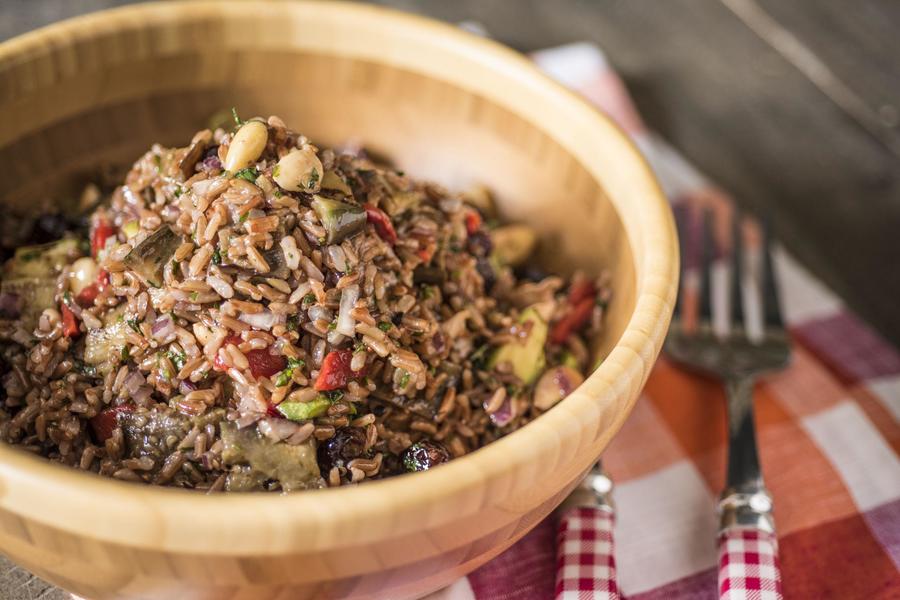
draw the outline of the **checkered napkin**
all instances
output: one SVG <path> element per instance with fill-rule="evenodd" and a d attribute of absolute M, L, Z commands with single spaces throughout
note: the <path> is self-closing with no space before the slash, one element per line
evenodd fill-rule
<path fill-rule="evenodd" d="M 780 278 L 786 321 L 795 342 L 792 367 L 763 381 L 756 389 L 757 430 L 766 484 L 774 498 L 783 591 L 785 598 L 886 599 L 900 596 L 900 354 L 846 308 L 839 299 L 782 250 L 774 258 Z M 724 485 L 726 439 L 724 398 L 720 384 L 682 372 L 663 357 L 657 364 L 640 401 L 604 455 L 604 466 L 616 483 L 615 571 L 619 593 L 630 600 L 716 600 L 719 563 L 725 571 L 723 598 L 776 598 L 777 584 L 765 587 L 761 580 L 770 580 L 774 540 L 724 539 L 721 561 L 717 553 L 716 497 Z M 688 216 L 700 206 L 716 213 L 732 211 L 731 199 L 643 125 L 621 81 L 596 46 L 577 44 L 535 53 L 534 60 L 546 72 L 599 106 L 630 134 L 655 171 L 682 228 L 692 221 Z M 558 521 L 548 518 L 505 553 L 436 595 L 433 600 L 547 600 L 555 597 L 558 560 L 563 565 L 579 564 L 568 551 L 558 559 L 556 549 Z M 573 593 L 573 598 L 608 598 L 604 590 L 595 595 Z M 689 266 L 699 260 L 690 247 L 684 259 Z M 574 530 L 562 528 L 563 547 Z"/>
<path fill-rule="evenodd" d="M 617 583 L 614 553 L 613 534 L 614 517 L 611 510 L 592 507 L 578 507 L 567 510 L 562 516 L 557 539 L 557 550 L 555 600 L 619 600 Z"/>

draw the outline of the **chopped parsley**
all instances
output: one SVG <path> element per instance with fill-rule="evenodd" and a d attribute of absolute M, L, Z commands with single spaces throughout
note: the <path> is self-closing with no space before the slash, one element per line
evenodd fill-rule
<path fill-rule="evenodd" d="M 273 194 L 275 198 L 279 198 L 283 197 L 283 193 L 278 189 L 273 190 Z"/>
<path fill-rule="evenodd" d="M 305 295 L 302 300 L 302 304 L 306 305 L 314 303 L 316 299 L 315 295 L 311 292 Z"/>
<path fill-rule="evenodd" d="M 140 320 L 136 318 L 131 318 L 126 321 L 129 327 L 137 333 L 141 333 L 140 326 Z"/>
<path fill-rule="evenodd" d="M 97 377 L 97 371 L 95 367 L 90 365 L 87 365 L 84 361 L 76 359 L 73 364 L 73 368 L 76 372 L 89 377 Z"/>
<path fill-rule="evenodd" d="M 255 182 L 259 175 L 259 171 L 254 167 L 248 167 L 238 171 L 234 173 L 234 177 L 242 179 L 252 183 Z"/>
<path fill-rule="evenodd" d="M 307 189 L 313 189 L 320 178 L 320 175 L 317 169 L 312 169 L 307 185 Z"/>
<path fill-rule="evenodd" d="M 304 367 L 306 362 L 301 359 L 289 358 L 288 363 L 286 368 L 280 372 L 275 382 L 277 387 L 281 387 L 287 385 L 291 380 L 295 369 Z"/>
<path fill-rule="evenodd" d="M 120 354 L 121 362 L 127 362 L 130 356 L 128 347 L 127 346 L 123 346 Z"/>
<path fill-rule="evenodd" d="M 237 112 L 235 107 L 232 107 L 231 110 L 232 115 L 235 125 L 235 127 L 239 127 L 243 125 L 246 121 L 241 120 Z"/>
<path fill-rule="evenodd" d="M 190 299 L 195 302 L 198 300 L 199 296 L 199 292 L 195 291 L 190 294 Z"/>
<path fill-rule="evenodd" d="M 489 344 L 483 344 L 470 354 L 469 359 L 474 366 L 480 366 L 482 363 L 489 348 Z"/>
<path fill-rule="evenodd" d="M 379 322 L 377 326 L 381 331 L 386 332 L 390 330 L 393 326 L 391 322 L 381 321 L 383 322 Z"/>
<path fill-rule="evenodd" d="M 183 186 L 177 185 L 174 191 L 174 196 L 176 199 L 180 197 L 184 192 Z"/>
<path fill-rule="evenodd" d="M 400 378 L 398 383 L 401 388 L 405 388 L 408 384 L 410 380 L 410 373 L 406 371 L 402 371 L 402 374 Z"/>
<path fill-rule="evenodd" d="M 425 299 L 429 299 L 433 298 L 435 294 L 434 293 L 433 286 L 424 286 L 423 291 L 422 289 L 423 298 Z"/>
<path fill-rule="evenodd" d="M 239 221 L 239 223 L 243 223 L 247 220 L 249 215 L 249 211 L 240 216 Z"/>
<path fill-rule="evenodd" d="M 172 350 L 166 352 L 167 359 L 168 357 L 175 367 L 177 371 L 181 370 L 186 362 L 186 354 L 183 352 L 179 353 Z"/>
<path fill-rule="evenodd" d="M 362 352 L 366 350 L 366 348 L 365 344 L 361 341 L 357 341 L 355 344 L 353 349 L 354 353 Z"/>
<path fill-rule="evenodd" d="M 336 330 L 337 325 L 336 321 L 332 321 L 328 326 L 327 329 L 328 331 L 332 331 Z"/>
<path fill-rule="evenodd" d="M 299 315 L 293 315 L 288 317 L 286 323 L 286 329 L 289 331 L 294 331 L 298 330 L 299 324 Z"/>
<path fill-rule="evenodd" d="M 333 403 L 339 401 L 343 398 L 344 393 L 340 390 L 333 390 L 331 391 L 321 392 L 321 395 L 325 397 Z"/>
<path fill-rule="evenodd" d="M 278 177 L 280 173 L 280 164 L 279 166 L 277 163 L 272 172 L 272 176 L 274 177 Z"/>
<path fill-rule="evenodd" d="M 220 265 L 222 261 L 222 256 L 221 252 L 217 246 L 214 251 L 212 257 L 212 263 L 215 265 Z"/>
<path fill-rule="evenodd" d="M 159 155 L 154 155 L 154 158 L 153 158 L 157 171 L 161 171 L 161 163 L 162 157 Z"/>

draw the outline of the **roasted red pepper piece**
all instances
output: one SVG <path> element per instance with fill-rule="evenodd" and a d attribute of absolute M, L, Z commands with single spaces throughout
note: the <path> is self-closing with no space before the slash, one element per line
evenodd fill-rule
<path fill-rule="evenodd" d="M 589 297 L 581 300 L 571 308 L 567 314 L 554 325 L 550 333 L 550 341 L 555 344 L 563 344 L 573 332 L 581 328 L 587 323 L 591 316 L 595 302 L 594 297 Z"/>
<path fill-rule="evenodd" d="M 351 370 L 352 350 L 335 350 L 330 352 L 324 359 L 318 376 L 314 384 L 314 388 L 318 391 L 329 391 L 345 387 L 351 379 L 359 378 L 365 375 L 365 370 L 355 371 Z"/>
<path fill-rule="evenodd" d="M 368 223 L 372 223 L 379 236 L 393 246 L 397 241 L 398 237 L 389 216 L 385 212 L 371 204 L 364 204 Z"/>
<path fill-rule="evenodd" d="M 568 300 L 571 305 L 576 305 L 585 299 L 589 298 L 594 299 L 596 296 L 596 290 L 593 283 L 587 279 L 582 279 L 573 283 L 569 289 Z"/>
<path fill-rule="evenodd" d="M 465 223 L 468 235 L 471 235 L 477 231 L 481 227 L 482 223 L 482 218 L 480 214 L 475 210 L 471 210 L 466 213 L 465 218 Z"/>
<path fill-rule="evenodd" d="M 74 314 L 65 303 L 61 303 L 60 310 L 62 318 L 63 330 L 63 335 L 66 337 L 76 337 L 80 332 L 76 318 Z"/>
<path fill-rule="evenodd" d="M 106 243 L 107 239 L 115 235 L 115 230 L 111 224 L 104 219 L 99 219 L 91 233 L 91 248 L 92 256 L 96 258 L 100 249 L 104 248 Z"/>
<path fill-rule="evenodd" d="M 94 301 L 99 293 L 99 284 L 96 282 L 86 287 L 76 296 L 75 300 L 80 306 L 85 308 L 93 306 Z"/>
<path fill-rule="evenodd" d="M 250 371 L 254 377 L 259 377 L 264 376 L 269 377 L 285 369 L 287 365 L 287 361 L 285 357 L 281 355 L 273 355 L 266 348 L 249 350 L 243 354 L 248 360 Z M 243 341 L 241 337 L 236 335 L 231 335 L 226 338 L 223 344 L 223 347 L 228 344 L 239 346 Z M 213 365 L 216 370 L 226 371 L 228 367 L 221 359 L 217 352 Z"/>
<path fill-rule="evenodd" d="M 102 444 L 112 436 L 113 432 L 118 425 L 118 420 L 121 414 L 133 412 L 134 408 L 130 405 L 122 405 L 118 406 L 105 408 L 92 418 L 90 419 L 89 423 L 95 439 L 97 443 Z"/>

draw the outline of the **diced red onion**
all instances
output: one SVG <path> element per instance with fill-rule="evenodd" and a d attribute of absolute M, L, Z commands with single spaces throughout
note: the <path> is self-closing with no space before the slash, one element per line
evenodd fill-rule
<path fill-rule="evenodd" d="M 192 391 L 194 391 L 199 388 L 195 383 L 188 380 L 182 380 L 179 385 L 179 392 L 186 395 Z"/>
<path fill-rule="evenodd" d="M 491 420 L 497 427 L 503 427 L 509 424 L 515 416 L 515 415 L 511 399 L 508 395 L 501 405 L 499 409 L 490 415 Z"/>
<path fill-rule="evenodd" d="M 243 313 L 238 316 L 239 320 L 255 328 L 262 330 L 270 330 L 276 323 L 286 321 L 285 315 L 279 315 L 267 310 L 259 313 Z"/>
<path fill-rule="evenodd" d="M 146 383 L 146 379 L 139 371 L 135 370 L 129 373 L 122 384 L 132 397 L 137 392 L 139 387 Z"/>
<path fill-rule="evenodd" d="M 153 338 L 160 342 L 164 342 L 174 337 L 176 333 L 175 329 L 175 325 L 171 317 L 167 314 L 165 314 L 156 319 L 153 324 L 151 330 Z"/>
<path fill-rule="evenodd" d="M 335 329 L 339 333 L 349 337 L 355 335 L 355 321 L 350 313 L 355 306 L 360 294 L 360 290 L 358 285 L 352 285 L 343 289 L 340 302 L 339 313 Z"/>
<path fill-rule="evenodd" d="M 259 420 L 258 428 L 261 433 L 273 441 L 278 442 L 283 440 L 294 434 L 299 429 L 299 425 L 287 419 L 269 418 Z"/>
<path fill-rule="evenodd" d="M 138 406 L 142 406 L 146 405 L 147 401 L 150 397 L 152 393 L 152 388 L 148 385 L 141 385 L 135 392 L 131 394 L 133 402 Z"/>

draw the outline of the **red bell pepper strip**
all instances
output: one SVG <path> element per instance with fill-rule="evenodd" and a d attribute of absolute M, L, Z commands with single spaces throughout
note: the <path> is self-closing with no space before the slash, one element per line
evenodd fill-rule
<path fill-rule="evenodd" d="M 368 203 L 364 205 L 368 222 L 372 223 L 379 236 L 393 246 L 397 241 L 398 237 L 389 216 L 385 212 L 371 204 Z"/>
<path fill-rule="evenodd" d="M 102 444 L 112 436 L 113 432 L 118 425 L 118 419 L 122 413 L 126 413 L 133 412 L 134 408 L 130 405 L 122 405 L 103 409 L 96 415 L 90 419 L 89 423 L 95 439 L 98 443 Z"/>
<path fill-rule="evenodd" d="M 334 350 L 324 357 L 323 363 L 318 376 L 314 384 L 314 388 L 318 391 L 329 391 L 345 387 L 351 379 L 359 378 L 365 376 L 365 369 L 358 371 L 351 370 L 352 350 Z"/>
<path fill-rule="evenodd" d="M 471 210 L 466 213 L 465 218 L 465 223 L 468 235 L 471 235 L 477 231 L 481 227 L 482 223 L 482 218 L 479 212 L 475 210 Z"/>
<path fill-rule="evenodd" d="M 115 235 L 115 230 L 111 224 L 104 219 L 100 219 L 96 224 L 91 233 L 91 250 L 93 258 L 97 258 L 99 250 L 104 249 L 107 239 Z"/>
<path fill-rule="evenodd" d="M 550 341 L 555 344 L 563 344 L 573 332 L 584 326 L 589 320 L 591 316 L 595 302 L 594 297 L 589 297 L 581 300 L 570 309 L 552 328 L 550 334 Z"/>
<path fill-rule="evenodd" d="M 76 337 L 80 332 L 76 318 L 74 314 L 64 302 L 60 304 L 60 311 L 62 316 L 63 330 L 63 335 L 66 337 Z"/>
<path fill-rule="evenodd" d="M 252 375 L 257 378 L 262 376 L 269 377 L 285 369 L 287 365 L 287 361 L 284 356 L 271 354 L 266 348 L 261 349 L 253 349 L 243 353 L 246 358 L 247 358 Z M 214 369 L 221 371 L 225 371 L 229 368 L 222 360 L 217 352 L 213 365 Z M 239 346 L 243 341 L 241 337 L 236 335 L 226 337 L 222 347 L 228 344 Z"/>

